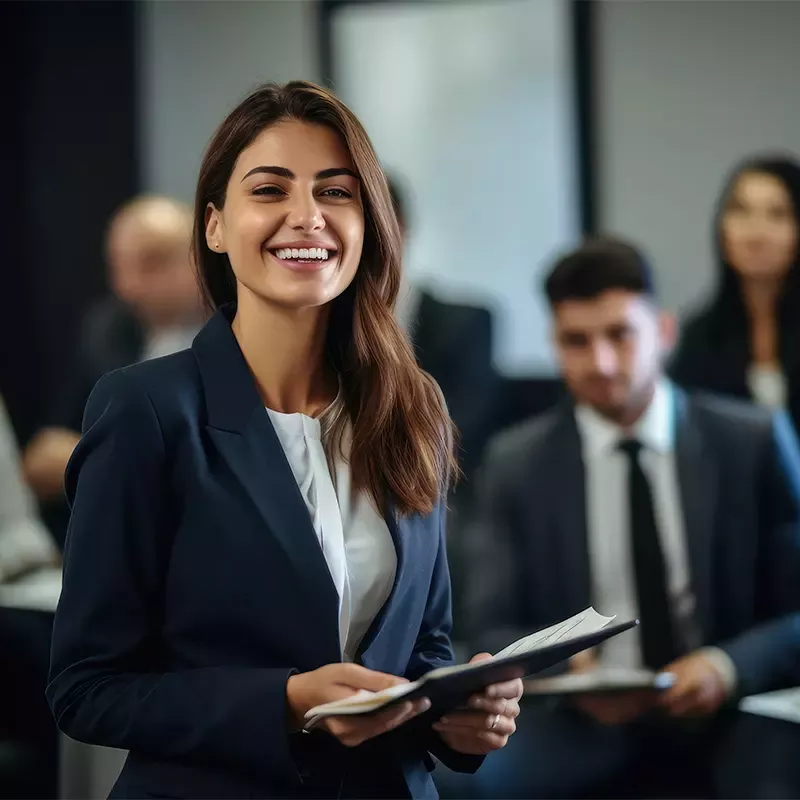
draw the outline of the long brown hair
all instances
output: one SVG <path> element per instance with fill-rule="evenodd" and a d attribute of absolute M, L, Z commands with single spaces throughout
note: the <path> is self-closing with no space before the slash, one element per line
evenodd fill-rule
<path fill-rule="evenodd" d="M 369 492 L 380 509 L 390 500 L 400 514 L 429 513 L 445 492 L 457 470 L 453 444 L 454 430 L 440 391 L 433 379 L 418 367 L 412 349 L 395 321 L 393 310 L 401 279 L 401 237 L 384 174 L 367 134 L 355 115 L 329 91 L 310 83 L 297 81 L 285 85 L 265 84 L 251 94 L 233 110 L 216 131 L 204 155 L 196 191 L 193 248 L 201 286 L 207 303 L 212 309 L 236 301 L 236 281 L 227 256 L 208 249 L 205 234 L 205 212 L 210 202 L 220 209 L 224 206 L 226 188 L 239 154 L 266 128 L 288 119 L 329 127 L 340 135 L 348 149 L 361 182 L 365 224 L 362 257 L 353 283 L 332 303 L 327 340 L 327 353 L 340 377 L 346 412 L 333 427 L 332 442 L 340 448 L 347 417 L 352 423 L 352 444 L 349 456 L 354 486 Z"/>

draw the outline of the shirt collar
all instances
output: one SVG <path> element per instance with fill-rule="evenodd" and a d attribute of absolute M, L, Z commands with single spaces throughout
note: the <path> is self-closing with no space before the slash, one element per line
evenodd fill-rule
<path fill-rule="evenodd" d="M 626 430 L 605 418 L 589 406 L 581 405 L 576 408 L 576 419 L 584 450 L 588 454 L 594 456 L 609 452 L 622 440 L 628 438 L 637 438 L 645 448 L 663 453 L 672 451 L 674 444 L 674 393 L 672 385 L 666 380 L 660 380 L 657 385 L 651 402 L 643 415 L 630 430 Z"/>

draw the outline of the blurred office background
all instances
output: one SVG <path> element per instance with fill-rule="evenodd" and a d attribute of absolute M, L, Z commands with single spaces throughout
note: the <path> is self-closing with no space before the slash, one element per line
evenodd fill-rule
<path fill-rule="evenodd" d="M 3 333 L 17 344 L 2 356 L 2 381 L 7 404 L 22 435 L 30 434 L 46 401 L 64 378 L 81 315 L 104 287 L 102 234 L 110 214 L 123 200 L 143 191 L 165 193 L 190 202 L 202 148 L 226 110 L 259 81 L 303 78 L 332 84 L 363 119 L 388 169 L 398 174 L 408 188 L 410 211 L 409 269 L 448 296 L 489 301 L 496 311 L 495 357 L 499 371 L 510 376 L 553 374 L 545 308 L 531 287 L 546 260 L 585 230 L 605 230 L 629 236 L 644 244 L 656 265 L 666 305 L 677 310 L 702 301 L 713 281 L 709 223 L 722 174 L 742 155 L 765 148 L 798 150 L 800 111 L 794 98 L 800 4 L 793 2 L 713 2 L 508 0 L 419 2 L 322 2 L 303 0 L 199 2 L 3 3 L 3 51 L 9 82 L 2 135 L 10 189 L 5 195 L 7 290 L 14 303 Z"/>
<path fill-rule="evenodd" d="M 0 316 L 0 389 L 21 451 L 48 419 L 49 410 L 70 379 L 86 313 L 108 290 L 104 240 L 108 220 L 121 204 L 140 193 L 159 193 L 190 204 L 203 147 L 227 110 L 259 82 L 306 79 L 332 86 L 362 119 L 387 169 L 405 189 L 408 215 L 407 270 L 412 279 L 444 301 L 486 308 L 492 315 L 492 362 L 501 382 L 491 430 L 544 409 L 558 396 L 557 370 L 549 339 L 549 315 L 538 284 L 556 254 L 588 232 L 618 233 L 641 244 L 652 259 L 665 305 L 682 315 L 704 301 L 714 286 L 712 218 L 722 179 L 734 162 L 762 149 L 800 153 L 800 112 L 796 84 L 800 69 L 800 2 L 712 0 L 385 0 L 165 0 L 64 2 L 3 2 L 0 6 L 0 49 L 7 78 L 0 129 L 6 187 L 2 199 L 5 313 Z M 8 761 L 0 757 L 0 796 L 39 795 L 58 772 L 53 760 L 30 782 L 11 748 Z"/>

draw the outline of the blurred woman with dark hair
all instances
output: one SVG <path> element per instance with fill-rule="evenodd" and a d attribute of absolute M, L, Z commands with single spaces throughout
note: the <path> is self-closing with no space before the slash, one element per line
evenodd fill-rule
<path fill-rule="evenodd" d="M 424 717 L 399 727 L 430 706 L 424 698 L 369 717 L 330 717 L 310 735 L 302 732 L 306 712 L 319 704 L 413 680 L 452 661 L 449 578 L 444 543 L 444 498 L 454 467 L 451 425 L 437 386 L 419 367 L 392 314 L 400 280 L 399 231 L 379 162 L 359 121 L 333 94 L 308 83 L 263 86 L 234 109 L 215 134 L 202 162 L 196 195 L 194 249 L 202 288 L 215 314 L 186 351 L 111 373 L 98 383 L 87 406 L 83 435 L 66 475 L 72 513 L 66 549 L 64 590 L 55 625 L 49 697 L 57 722 L 72 738 L 131 751 L 113 797 L 431 797 L 431 752 L 455 769 L 475 771 L 484 753 L 503 746 L 515 728 L 521 681 L 498 684 L 472 700 L 472 707 L 431 725 Z"/>
<path fill-rule="evenodd" d="M 800 163 L 784 156 L 751 157 L 736 167 L 726 183 L 715 221 L 715 234 L 720 272 L 718 291 L 707 307 L 688 320 L 670 371 L 673 378 L 684 387 L 751 398 L 764 405 L 788 408 L 797 426 L 800 421 L 800 273 L 797 268 L 800 251 Z"/>

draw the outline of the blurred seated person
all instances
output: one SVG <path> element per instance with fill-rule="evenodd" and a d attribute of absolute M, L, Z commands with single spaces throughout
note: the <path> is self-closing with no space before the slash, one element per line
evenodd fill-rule
<path fill-rule="evenodd" d="M 491 312 L 486 308 L 446 302 L 404 276 L 395 311 L 398 321 L 411 340 L 418 362 L 439 384 L 458 432 L 459 464 L 462 474 L 449 499 L 448 530 L 448 557 L 452 583 L 454 628 L 453 635 L 457 656 L 463 656 L 463 598 L 466 579 L 463 562 L 463 531 L 472 516 L 474 496 L 472 480 L 486 443 L 496 428 L 500 397 L 500 379 L 493 366 L 493 324 Z M 404 241 L 408 230 L 408 214 L 406 200 L 396 179 L 388 177 L 389 191 Z"/>
<path fill-rule="evenodd" d="M 56 567 L 60 565 L 60 555 L 53 539 L 39 518 L 34 499 L 22 478 L 20 460 L 12 427 L 4 406 L 0 398 L 0 586 L 12 583 L 43 567 Z"/>
<path fill-rule="evenodd" d="M 749 159 L 736 167 L 723 189 L 714 229 L 719 271 L 717 294 L 707 306 L 688 320 L 669 372 L 685 388 L 711 391 L 754 400 L 769 407 L 787 407 L 796 427 L 800 421 L 800 275 L 798 268 L 800 217 L 800 164 L 789 158 L 768 156 Z"/>
<path fill-rule="evenodd" d="M 480 461 L 483 448 L 494 429 L 494 421 L 498 407 L 499 378 L 493 367 L 492 357 L 493 345 L 492 314 L 487 308 L 446 302 L 435 297 L 431 292 L 406 279 L 398 297 L 396 312 L 399 321 L 410 337 L 420 366 L 434 377 L 441 388 L 453 420 L 459 432 L 460 465 L 467 483 Z M 408 230 L 407 203 L 397 180 L 390 177 L 388 181 L 392 201 L 404 240 Z"/>
<path fill-rule="evenodd" d="M 56 790 L 55 777 L 57 745 L 56 729 L 44 697 L 49 656 L 52 615 L 27 610 L 13 589 L 44 570 L 52 571 L 57 591 L 60 587 L 60 556 L 55 543 L 37 515 L 34 498 L 22 479 L 17 444 L 5 408 L 0 399 L 0 750 L 6 757 L 0 759 L 0 796 L 52 796 Z"/>
<path fill-rule="evenodd" d="M 470 534 L 470 602 L 467 614 L 481 648 L 493 651 L 522 635 L 568 617 L 589 606 L 621 620 L 640 618 L 640 626 L 605 643 L 599 651 L 578 656 L 565 669 L 583 670 L 602 665 L 672 672 L 676 684 L 664 693 L 632 692 L 529 704 L 520 717 L 516 740 L 474 779 L 494 797 L 589 797 L 604 792 L 625 794 L 637 779 L 645 793 L 678 783 L 710 785 L 716 796 L 758 797 L 798 796 L 787 771 L 797 767 L 769 760 L 770 738 L 785 732 L 779 725 L 766 734 L 733 709 L 738 697 L 797 684 L 800 679 L 800 449 L 788 417 L 728 398 L 687 394 L 662 376 L 662 361 L 672 345 L 675 321 L 659 309 L 648 264 L 635 248 L 616 239 L 592 239 L 558 261 L 546 282 L 560 367 L 572 400 L 497 437 L 489 446 L 479 482 L 478 522 Z"/>
<path fill-rule="evenodd" d="M 80 335 L 71 383 L 57 399 L 49 415 L 48 425 L 32 438 L 24 454 L 23 465 L 25 477 L 41 502 L 54 501 L 58 509 L 62 508 L 63 477 L 66 464 L 78 440 L 85 403 L 94 384 L 107 372 L 142 360 L 165 355 L 189 347 L 202 322 L 202 307 L 190 255 L 192 211 L 181 203 L 166 197 L 147 196 L 134 199 L 117 211 L 108 226 L 106 250 L 111 295 L 88 312 Z M 54 525 L 64 525 L 63 514 L 55 513 L 52 518 Z"/>

